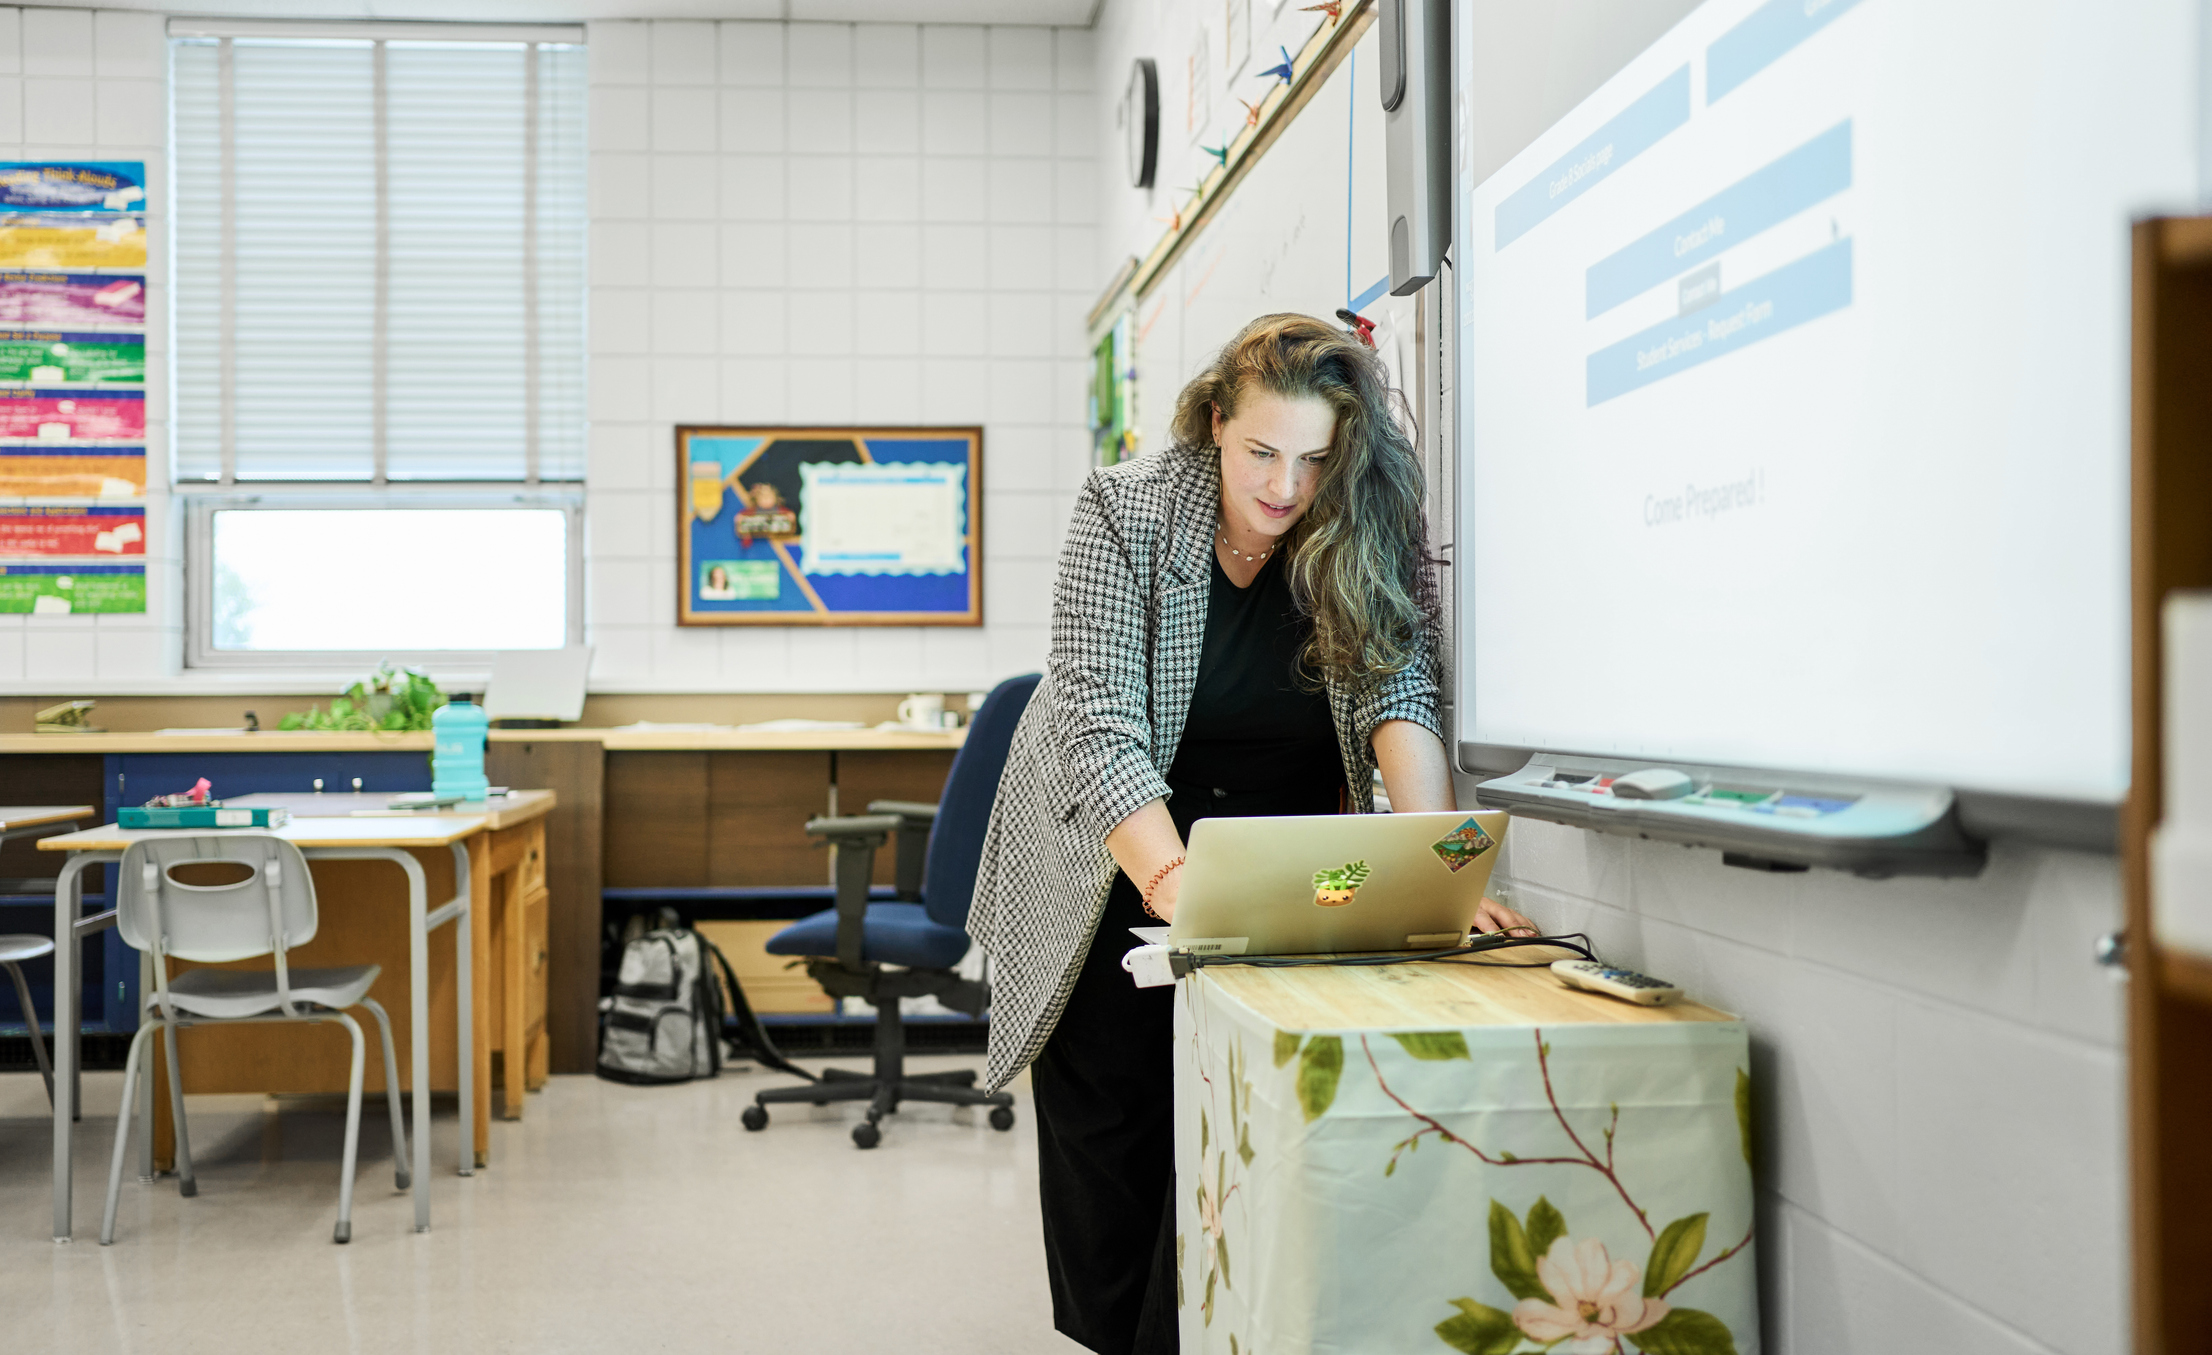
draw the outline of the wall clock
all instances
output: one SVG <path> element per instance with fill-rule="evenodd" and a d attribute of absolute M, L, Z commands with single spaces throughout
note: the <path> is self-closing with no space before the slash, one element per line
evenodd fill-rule
<path fill-rule="evenodd" d="M 1159 139 L 1159 93 L 1156 63 L 1151 58 L 1137 58 L 1133 63 L 1128 86 L 1121 107 L 1128 171 L 1132 187 L 1147 189 L 1153 187 L 1157 166 Z"/>

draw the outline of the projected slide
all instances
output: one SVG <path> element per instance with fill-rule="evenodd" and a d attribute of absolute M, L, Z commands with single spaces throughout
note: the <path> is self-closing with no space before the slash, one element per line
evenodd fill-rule
<path fill-rule="evenodd" d="M 2097 6 L 2082 0 L 1709 0 L 1485 182 L 1461 185 L 1460 295 L 1462 739 L 1511 747 L 1864 774 L 2070 798 L 2114 798 L 2126 785 L 2125 487 L 2128 229 L 2134 215 L 2195 202 L 2193 8 L 2188 0 Z"/>

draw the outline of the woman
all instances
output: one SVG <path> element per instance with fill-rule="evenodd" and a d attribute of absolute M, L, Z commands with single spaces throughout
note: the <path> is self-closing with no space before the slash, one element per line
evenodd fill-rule
<path fill-rule="evenodd" d="M 993 1090 L 1032 1067 L 1048 1266 L 1058 1330 L 1101 1355 L 1176 1350 L 1171 1040 L 1173 988 L 1137 989 L 1118 967 L 1132 928 L 1173 919 L 1185 838 L 1201 816 L 1368 812 L 1378 764 L 1393 807 L 1411 812 L 1455 807 L 1439 720 L 1433 583 L 1426 558 L 1421 469 L 1376 354 L 1340 330 L 1306 316 L 1273 314 L 1250 323 L 1178 397 L 1170 450 L 1093 474 L 1076 504 L 1056 580 L 1050 665 L 1015 735 L 980 866 L 969 927 L 994 960 L 989 1082 Z M 1522 916 L 1484 899 L 1482 928 L 1527 927 Z"/>

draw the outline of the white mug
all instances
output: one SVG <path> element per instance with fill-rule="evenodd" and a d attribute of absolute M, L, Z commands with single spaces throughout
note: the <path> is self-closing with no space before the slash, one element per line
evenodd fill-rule
<path fill-rule="evenodd" d="M 914 729 L 939 730 L 945 727 L 944 696 L 940 693 L 917 693 L 907 697 L 900 702 L 897 709 L 897 718 L 900 723 Z"/>

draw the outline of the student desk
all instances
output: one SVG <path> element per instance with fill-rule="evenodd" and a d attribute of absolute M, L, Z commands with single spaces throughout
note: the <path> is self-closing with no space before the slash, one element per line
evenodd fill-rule
<path fill-rule="evenodd" d="M 1564 987 L 1544 969 L 1430 963 L 1367 967 L 1205 967 L 1179 983 L 1175 999 L 1177 1253 L 1183 1351 L 1505 1352 L 1540 1349 L 1562 1338 L 1645 1340 L 1640 1350 L 1754 1352 L 1758 1348 L 1746 1030 L 1738 1020 L 1694 1003 L 1646 1009 Z"/>
<path fill-rule="evenodd" d="M 18 806 L 0 805 L 0 842 L 56 831 L 60 825 L 91 817 L 95 812 L 90 805 L 54 805 Z"/>
<path fill-rule="evenodd" d="M 482 810 L 445 815 L 299 818 L 271 832 L 296 844 L 315 868 L 320 918 L 316 939 L 293 951 L 295 964 L 380 963 L 386 969 L 373 990 L 392 1012 L 395 1040 L 409 1047 L 408 1082 L 413 1097 L 413 1189 L 417 1230 L 429 1228 L 429 1120 L 432 1083 L 456 1085 L 464 1127 L 459 1169 L 466 1176 L 488 1159 L 488 1104 L 474 1095 L 488 1081 L 490 1042 L 473 1038 L 479 1021 L 488 1028 L 494 914 L 506 912 L 504 935 L 511 940 L 525 936 L 526 868 L 544 859 L 541 819 L 555 804 L 551 791 L 521 792 Z M 313 1093 L 344 1089 L 347 1059 L 289 1029 L 200 1027 L 178 1047 L 186 1081 L 194 1091 Z M 70 853 L 55 888 L 57 1029 L 75 1028 L 75 945 L 59 943 L 114 926 L 114 910 L 82 917 L 81 873 L 90 864 L 117 862 L 133 840 L 195 833 L 125 830 L 110 826 L 40 840 L 39 850 Z M 74 1041 L 57 1038 L 54 1164 L 54 1236 L 64 1241 L 72 1234 L 71 1167 L 76 1060 Z M 407 882 L 405 918 L 376 905 L 391 899 L 389 874 L 376 868 L 385 862 L 399 866 Z M 452 1021 L 457 1036 L 452 1062 L 432 1058 L 430 1027 Z M 509 1025 L 502 1035 L 509 1069 L 526 1063 L 526 1038 Z M 454 922 L 452 950 L 432 961 L 431 934 Z M 150 1077 L 143 1084 L 141 1105 L 167 1106 Z M 504 857 L 508 879 L 497 889 L 492 880 Z M 406 983 L 405 1003 L 392 1000 L 398 982 Z M 432 893 L 448 901 L 432 908 Z"/>

